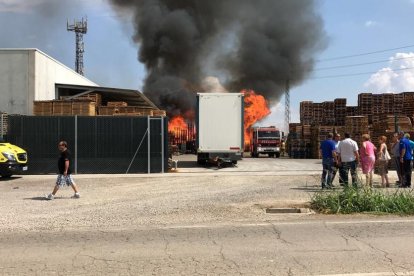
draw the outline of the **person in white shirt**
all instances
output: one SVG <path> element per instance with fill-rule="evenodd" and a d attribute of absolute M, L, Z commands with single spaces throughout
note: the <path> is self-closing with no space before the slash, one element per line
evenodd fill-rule
<path fill-rule="evenodd" d="M 359 150 L 358 146 L 356 142 L 350 138 L 349 132 L 344 134 L 345 139 L 340 142 L 338 146 L 338 150 L 340 170 L 339 173 L 345 187 L 348 186 L 348 177 L 349 171 L 351 172 L 352 184 L 355 187 L 357 187 L 357 168 L 359 160 L 359 154 L 358 150 Z"/>

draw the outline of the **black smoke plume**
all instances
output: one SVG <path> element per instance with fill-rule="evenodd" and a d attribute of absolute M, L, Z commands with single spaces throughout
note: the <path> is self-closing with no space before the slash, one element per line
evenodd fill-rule
<path fill-rule="evenodd" d="M 326 41 L 322 20 L 316 12 L 316 1 L 310 0 L 111 0 L 114 5 L 122 11 L 132 12 L 136 31 L 134 39 L 139 45 L 139 61 L 145 64 L 148 74 L 145 81 L 144 92 L 156 105 L 167 110 L 170 115 L 184 114 L 195 106 L 195 92 L 203 92 L 203 81 L 210 76 L 218 78 L 223 86 L 230 92 L 239 92 L 243 89 L 252 89 L 269 100 L 271 104 L 277 103 L 289 83 L 290 87 L 300 84 L 310 73 L 314 64 L 314 55 L 325 47 Z"/>

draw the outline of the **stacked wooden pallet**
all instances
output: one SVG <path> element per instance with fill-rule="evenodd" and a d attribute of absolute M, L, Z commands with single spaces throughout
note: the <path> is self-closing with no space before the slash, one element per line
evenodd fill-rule
<path fill-rule="evenodd" d="M 323 104 L 321 103 L 314 103 L 313 106 L 313 124 L 317 125 L 321 125 L 323 122 L 324 115 Z"/>
<path fill-rule="evenodd" d="M 306 139 L 311 140 L 312 138 L 311 125 L 302 125 L 302 135 L 303 139 Z"/>
<path fill-rule="evenodd" d="M 126 102 L 122 101 L 108 101 L 107 104 L 108 107 L 124 107 L 129 105 Z"/>
<path fill-rule="evenodd" d="M 335 124 L 336 126 L 340 126 L 345 125 L 345 117 L 347 116 L 346 99 L 347 98 L 338 98 L 334 100 L 335 110 L 334 117 L 335 115 Z"/>
<path fill-rule="evenodd" d="M 358 95 L 358 99 L 359 115 L 371 115 L 372 113 L 372 93 L 362 93 Z"/>
<path fill-rule="evenodd" d="M 95 116 L 97 111 L 96 103 L 95 102 L 81 101 L 73 101 L 72 104 L 72 115 L 91 116 Z"/>
<path fill-rule="evenodd" d="M 404 97 L 403 110 L 403 114 L 411 116 L 414 114 L 414 92 L 405 92 L 403 93 Z"/>
<path fill-rule="evenodd" d="M 148 108 L 136 106 L 128 106 L 127 102 L 121 101 L 110 101 L 106 102 L 106 106 L 102 106 L 102 96 L 98 93 L 91 93 L 76 97 L 64 96 L 60 100 L 46 101 L 34 101 L 33 115 L 49 116 L 56 115 L 72 115 L 93 116 L 97 115 L 136 116 L 166 116 L 166 111 L 152 108 Z"/>
<path fill-rule="evenodd" d="M 359 107 L 357 106 L 347 106 L 346 109 L 346 116 L 344 117 L 351 116 L 358 116 L 359 114 Z M 345 124 L 345 117 L 344 119 L 344 126 Z"/>
<path fill-rule="evenodd" d="M 117 106 L 99 106 L 98 111 L 99 115 L 106 115 L 127 116 L 153 116 L 153 111 L 152 109 L 148 109 L 142 108 L 135 106 L 121 106 L 115 107 Z"/>
<path fill-rule="evenodd" d="M 335 103 L 332 101 L 326 101 L 322 103 L 323 113 L 322 125 L 335 125 Z"/>
<path fill-rule="evenodd" d="M 53 115 L 53 101 L 34 101 L 33 110 L 33 114 L 39 116 L 48 116 Z"/>
<path fill-rule="evenodd" d="M 33 107 L 33 114 L 37 116 L 45 116 L 60 115 L 64 116 L 73 115 L 79 115 L 92 116 L 96 115 L 96 103 L 91 101 L 84 101 L 78 100 L 74 101 L 58 100 L 53 101 L 35 101 Z"/>
<path fill-rule="evenodd" d="M 360 144 L 362 140 L 362 135 L 365 134 L 370 134 L 368 119 L 368 116 L 347 116 L 345 120 L 345 132 L 349 133 L 354 140 Z"/>
<path fill-rule="evenodd" d="M 326 139 L 328 134 L 331 133 L 333 134 L 335 131 L 335 127 L 333 126 L 313 126 L 311 132 L 312 132 L 311 147 L 311 154 L 312 158 L 317 158 L 317 159 L 321 158 L 320 153 L 320 143 Z"/>
<path fill-rule="evenodd" d="M 386 94 L 382 94 L 382 109 L 384 114 L 394 114 L 394 94 L 392 93 L 384 93 Z"/>
<path fill-rule="evenodd" d="M 393 110 L 393 114 L 400 115 L 404 114 L 403 113 L 404 101 L 404 95 L 402 94 L 394 94 Z"/>
<path fill-rule="evenodd" d="M 311 101 L 302 101 L 300 104 L 300 120 L 302 124 L 312 124 L 313 122 L 313 102 Z"/>

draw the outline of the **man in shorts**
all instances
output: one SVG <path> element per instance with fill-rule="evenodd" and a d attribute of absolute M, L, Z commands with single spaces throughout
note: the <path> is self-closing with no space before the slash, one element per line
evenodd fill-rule
<path fill-rule="evenodd" d="M 53 192 L 47 195 L 46 194 L 46 199 L 51 200 L 53 199 L 60 187 L 71 186 L 75 193 L 73 198 L 79 198 L 80 196 L 77 186 L 74 181 L 71 175 L 70 162 L 70 158 L 71 156 L 69 151 L 67 148 L 67 141 L 59 141 L 58 147 L 60 154 L 58 161 L 58 166 L 59 172 Z"/>

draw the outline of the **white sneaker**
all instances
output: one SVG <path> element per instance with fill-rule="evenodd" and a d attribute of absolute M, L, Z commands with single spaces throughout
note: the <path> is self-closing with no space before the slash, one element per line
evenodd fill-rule
<path fill-rule="evenodd" d="M 44 197 L 48 200 L 53 200 L 54 199 L 54 195 L 50 193 L 51 194 L 49 194 Z"/>
<path fill-rule="evenodd" d="M 80 198 L 80 194 L 79 193 L 75 193 L 72 197 L 73 198 Z"/>

